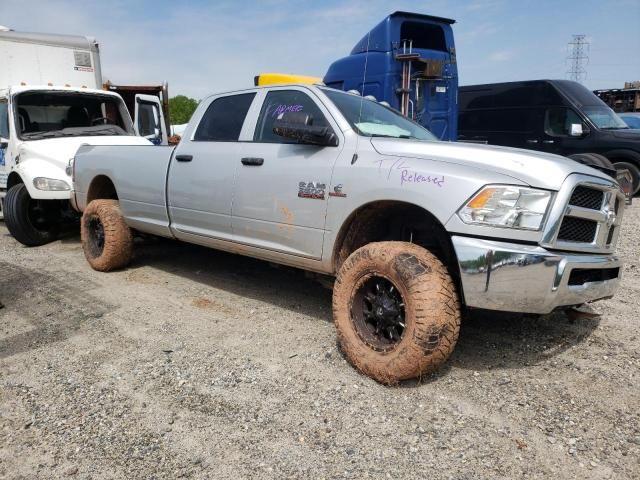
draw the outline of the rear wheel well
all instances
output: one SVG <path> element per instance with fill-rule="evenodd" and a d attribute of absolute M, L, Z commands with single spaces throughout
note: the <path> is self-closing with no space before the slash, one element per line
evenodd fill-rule
<path fill-rule="evenodd" d="M 334 267 L 337 272 L 345 260 L 357 249 L 371 242 L 386 241 L 405 241 L 419 245 L 428 250 L 447 266 L 450 273 L 457 281 L 458 272 L 456 255 L 449 234 L 435 216 L 423 208 L 409 203 L 394 201 L 379 201 L 362 206 L 351 215 L 342 227 L 338 235 L 333 257 Z"/>
<path fill-rule="evenodd" d="M 117 192 L 113 183 L 110 178 L 104 175 L 100 175 L 93 179 L 89 187 L 87 194 L 87 206 L 92 201 L 98 199 L 103 199 L 118 200 Z"/>

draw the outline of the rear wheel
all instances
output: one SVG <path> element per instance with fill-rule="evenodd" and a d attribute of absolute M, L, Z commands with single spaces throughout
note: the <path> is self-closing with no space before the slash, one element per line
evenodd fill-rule
<path fill-rule="evenodd" d="M 435 370 L 444 363 L 453 350 L 457 340 L 460 324 L 460 306 L 456 289 L 444 266 L 434 255 L 417 245 L 403 242 L 380 242 L 366 245 L 349 256 L 342 266 L 335 282 L 333 296 L 333 309 L 339 344 L 346 357 L 358 370 L 384 384 L 395 384 L 402 380 L 421 376 Z"/>
<path fill-rule="evenodd" d="M 85 257 L 92 267 L 96 270 L 105 272 L 125 267 L 130 262 L 133 252 L 133 240 L 131 230 L 126 223 L 122 214 L 117 200 L 94 200 L 88 205 L 83 213 L 81 223 L 81 239 Z"/>
<path fill-rule="evenodd" d="M 4 214 L 6 226 L 13 237 L 19 242 L 27 246 L 40 246 L 55 240 L 58 236 L 61 221 L 60 208 L 60 202 L 53 200 L 36 200 L 31 198 L 25 185 L 21 183 L 13 186 L 9 189 L 4 200 Z"/>

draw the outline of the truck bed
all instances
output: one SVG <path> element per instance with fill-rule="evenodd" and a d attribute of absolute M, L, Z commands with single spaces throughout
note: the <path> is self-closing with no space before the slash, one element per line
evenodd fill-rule
<path fill-rule="evenodd" d="M 80 148 L 75 157 L 75 171 L 74 186 L 75 201 L 79 210 L 83 211 L 93 196 L 91 193 L 104 184 L 108 189 L 111 185 L 115 186 L 117 197 L 128 224 L 133 228 L 138 228 L 149 233 L 169 237 L 173 236 L 169 227 L 169 218 L 166 205 L 166 180 L 171 157 L 175 146 L 91 146 L 87 145 Z"/>

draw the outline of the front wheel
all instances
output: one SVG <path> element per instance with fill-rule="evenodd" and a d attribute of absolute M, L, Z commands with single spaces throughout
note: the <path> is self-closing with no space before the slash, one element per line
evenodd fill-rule
<path fill-rule="evenodd" d="M 6 226 L 13 237 L 19 242 L 27 246 L 39 246 L 53 241 L 58 237 L 61 219 L 60 202 L 53 200 L 35 200 L 31 198 L 25 185 L 21 183 L 13 186 L 9 189 L 4 200 L 4 214 Z"/>
<path fill-rule="evenodd" d="M 414 244 L 402 242 L 380 242 L 366 245 L 349 256 L 339 271 L 333 290 L 333 312 L 336 325 L 339 345 L 350 363 L 363 373 L 384 384 L 395 384 L 402 380 L 418 377 L 436 370 L 447 360 L 457 342 L 460 326 L 460 304 L 455 286 L 444 265 L 430 252 Z"/>
<path fill-rule="evenodd" d="M 122 214 L 117 200 L 92 200 L 84 211 L 81 220 L 81 240 L 84 253 L 87 260 L 93 269 L 105 272 L 125 267 L 130 262 L 133 252 L 133 242 L 131 230 L 126 223 Z"/>

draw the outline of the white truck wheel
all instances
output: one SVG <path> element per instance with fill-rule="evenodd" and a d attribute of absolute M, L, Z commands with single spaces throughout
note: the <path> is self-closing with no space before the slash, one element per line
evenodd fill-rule
<path fill-rule="evenodd" d="M 27 246 L 40 246 L 55 240 L 58 236 L 60 224 L 60 216 L 53 202 L 33 200 L 30 196 L 25 185 L 21 183 L 13 186 L 9 189 L 4 200 L 4 213 L 6 226 L 13 237 L 19 242 Z"/>

